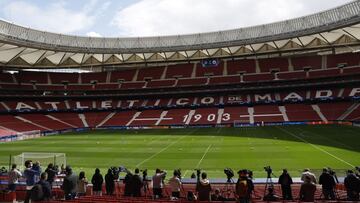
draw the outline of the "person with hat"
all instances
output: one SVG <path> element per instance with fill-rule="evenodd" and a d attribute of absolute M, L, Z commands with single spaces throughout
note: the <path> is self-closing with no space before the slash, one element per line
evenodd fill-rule
<path fill-rule="evenodd" d="M 66 176 L 64 178 L 63 183 L 61 187 L 62 188 L 64 192 L 65 200 L 71 200 L 75 198 L 76 196 L 77 187 L 78 179 L 77 175 L 73 173 L 72 169 L 70 166 L 66 166 L 65 168 L 65 172 Z"/>

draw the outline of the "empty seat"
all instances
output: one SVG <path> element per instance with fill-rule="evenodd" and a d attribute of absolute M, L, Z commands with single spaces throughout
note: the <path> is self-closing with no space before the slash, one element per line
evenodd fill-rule
<path fill-rule="evenodd" d="M 132 81 L 135 75 L 136 70 L 125 70 L 121 71 L 115 71 L 111 72 L 110 82 L 118 82 L 119 80 L 128 81 Z"/>
<path fill-rule="evenodd" d="M 179 79 L 177 85 L 178 86 L 188 86 L 205 85 L 207 82 L 207 78 L 191 78 L 187 79 Z"/>
<path fill-rule="evenodd" d="M 222 76 L 210 77 L 209 85 L 210 84 L 233 84 L 240 83 L 240 76 L 238 75 L 234 76 Z"/>
<path fill-rule="evenodd" d="M 281 72 L 289 71 L 289 67 L 288 58 L 269 58 L 265 59 L 259 59 L 259 66 L 262 73 L 270 72 L 273 70 L 283 71 Z"/>
<path fill-rule="evenodd" d="M 348 66 L 356 66 L 360 65 L 360 53 L 346 53 L 346 54 L 328 55 L 327 58 L 327 67 L 330 68 L 336 67 L 340 64 L 345 64 Z"/>
<path fill-rule="evenodd" d="M 243 77 L 243 81 L 246 82 L 252 82 L 269 81 L 274 80 L 274 75 L 273 75 L 270 73 L 261 73 L 259 74 L 244 75 Z"/>
<path fill-rule="evenodd" d="M 145 86 L 145 82 L 125 82 L 121 84 L 121 89 L 140 89 L 144 87 Z"/>
<path fill-rule="evenodd" d="M 246 73 L 255 73 L 256 71 L 256 63 L 254 59 L 244 59 L 240 60 L 231 60 L 227 61 L 227 71 L 228 75 L 233 75 L 245 72 Z"/>
<path fill-rule="evenodd" d="M 79 78 L 79 74 L 77 73 L 49 73 L 51 80 L 52 83 L 55 84 L 59 84 L 64 82 L 73 83 L 78 83 Z"/>
<path fill-rule="evenodd" d="M 194 64 L 190 63 L 189 64 L 185 64 L 169 65 L 167 69 L 166 76 L 166 78 L 187 78 L 191 77 L 191 75 L 193 71 Z"/>
<path fill-rule="evenodd" d="M 306 77 L 306 72 L 302 71 L 296 71 L 292 72 L 281 72 L 277 74 L 278 79 L 283 80 L 301 79 L 305 79 Z"/>
<path fill-rule="evenodd" d="M 22 71 L 17 74 L 17 81 L 20 83 L 29 83 L 34 82 L 38 84 L 39 83 L 43 84 L 47 84 L 48 82 L 48 73 L 44 72 L 38 72 Z"/>
<path fill-rule="evenodd" d="M 91 83 L 93 81 L 97 81 L 99 83 L 106 83 L 107 73 L 108 72 L 100 72 L 98 73 L 84 73 L 80 74 L 82 83 L 84 84 L 87 83 Z"/>
<path fill-rule="evenodd" d="M 164 71 L 164 67 L 152 67 L 150 68 L 145 68 L 139 69 L 138 78 L 137 76 L 137 81 L 142 81 L 148 78 L 155 80 L 156 79 L 160 79 Z"/>
<path fill-rule="evenodd" d="M 336 68 L 333 69 L 323 70 L 309 71 L 309 78 L 317 78 L 330 77 L 334 77 L 339 76 L 340 72 L 340 69 Z"/>
<path fill-rule="evenodd" d="M 8 73 L 4 73 L 0 72 L 0 82 L 3 83 L 14 83 L 14 81 L 12 75 L 13 74 Z"/>
<path fill-rule="evenodd" d="M 311 67 L 311 69 L 321 69 L 322 67 L 322 57 L 320 56 L 304 56 L 300 57 L 295 57 L 291 58 L 291 61 L 294 68 L 294 70 L 302 70 L 306 67 Z"/>
<path fill-rule="evenodd" d="M 169 87 L 174 86 L 175 82 L 176 81 L 172 79 L 170 80 L 153 80 L 148 82 L 147 86 L 148 88 L 155 87 Z"/>

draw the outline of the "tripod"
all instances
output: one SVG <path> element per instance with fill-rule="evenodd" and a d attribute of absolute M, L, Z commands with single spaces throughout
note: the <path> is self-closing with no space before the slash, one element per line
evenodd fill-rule
<path fill-rule="evenodd" d="M 267 177 L 265 185 L 264 195 L 265 197 L 266 193 L 270 187 L 274 189 L 274 184 L 272 180 L 272 175 L 276 177 L 273 173 L 269 173 L 268 171 L 267 176 Z"/>
<path fill-rule="evenodd" d="M 229 176 L 225 184 L 225 187 L 222 192 L 223 194 L 225 193 L 224 197 L 225 196 L 228 200 L 230 197 L 231 191 L 234 195 L 235 197 L 235 192 L 233 188 L 232 189 L 232 184 L 234 184 L 235 183 L 232 177 L 230 178 Z"/>

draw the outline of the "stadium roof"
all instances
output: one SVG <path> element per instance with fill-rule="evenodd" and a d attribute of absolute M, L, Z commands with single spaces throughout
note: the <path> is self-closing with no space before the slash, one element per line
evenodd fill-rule
<path fill-rule="evenodd" d="M 5 21 L 0 21 L 0 65 L 12 67 L 73 67 L 118 64 L 161 62 L 196 60 L 206 58 L 241 57 L 264 54 L 276 54 L 299 51 L 303 53 L 305 51 L 334 50 L 340 47 L 348 49 L 347 51 L 355 51 L 360 45 L 360 0 L 356 0 L 347 4 L 325 11 L 307 16 L 269 24 L 231 30 L 185 35 L 153 37 L 121 38 L 101 38 L 73 36 L 47 32 L 19 26 Z"/>

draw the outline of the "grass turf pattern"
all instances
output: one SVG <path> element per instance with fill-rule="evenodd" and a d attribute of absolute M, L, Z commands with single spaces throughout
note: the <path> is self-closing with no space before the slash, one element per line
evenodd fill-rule
<path fill-rule="evenodd" d="M 155 168 L 165 169 L 171 173 L 176 168 L 181 168 L 183 177 L 189 178 L 196 168 L 200 168 L 207 172 L 210 178 L 225 178 L 223 171 L 224 167 L 229 167 L 236 171 L 244 168 L 254 170 L 254 177 L 266 177 L 263 167 L 269 165 L 273 168 L 275 175 L 280 175 L 282 168 L 287 168 L 292 176 L 299 177 L 303 168 L 310 168 L 319 174 L 323 167 L 330 167 L 336 170 L 339 176 L 345 176 L 345 170 L 360 165 L 360 128 L 346 126 L 331 125 L 327 126 L 306 126 L 229 128 L 199 128 L 177 129 L 127 130 L 121 130 L 113 131 L 107 130 L 65 134 L 34 139 L 0 144 L 0 166 L 8 166 L 9 155 L 15 155 L 25 152 L 53 152 L 66 153 L 68 164 L 72 166 L 77 173 L 84 170 L 89 178 L 97 167 L 105 174 L 109 166 L 124 166 L 132 170 L 136 167 L 149 169 L 149 177 L 153 174 Z"/>

